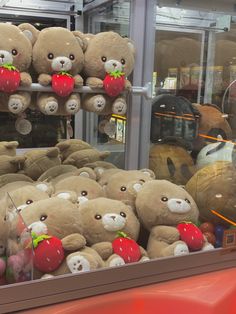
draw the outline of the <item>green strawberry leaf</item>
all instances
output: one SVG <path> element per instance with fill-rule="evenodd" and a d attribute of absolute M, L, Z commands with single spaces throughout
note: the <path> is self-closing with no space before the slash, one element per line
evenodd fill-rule
<path fill-rule="evenodd" d="M 2 67 L 11 71 L 18 71 L 16 68 L 16 67 L 9 63 L 7 63 L 0 66 L 1 67 Z"/>
<path fill-rule="evenodd" d="M 60 75 L 65 75 L 71 77 L 73 76 L 66 71 L 61 71 L 57 73 Z"/>
<path fill-rule="evenodd" d="M 119 78 L 125 75 L 125 73 L 119 70 L 116 70 L 109 73 L 110 76 L 115 78 Z"/>
<path fill-rule="evenodd" d="M 44 235 L 37 236 L 33 231 L 31 234 L 32 235 L 33 243 L 33 247 L 36 248 L 37 248 L 38 244 L 46 239 L 48 239 L 52 237 L 44 234 Z"/>

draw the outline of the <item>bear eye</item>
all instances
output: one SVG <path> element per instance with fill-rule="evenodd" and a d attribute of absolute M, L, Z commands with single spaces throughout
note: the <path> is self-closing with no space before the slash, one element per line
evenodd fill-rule
<path fill-rule="evenodd" d="M 127 215 L 123 212 L 120 212 L 120 215 L 125 218 L 126 216 Z"/>
<path fill-rule="evenodd" d="M 33 201 L 33 200 L 30 199 L 26 201 L 27 206 L 28 205 L 34 202 Z"/>
<path fill-rule="evenodd" d="M 145 180 L 144 179 L 140 179 L 139 181 L 145 183 Z"/>
<path fill-rule="evenodd" d="M 167 197 L 163 197 L 160 199 L 164 202 L 168 201 L 168 198 Z"/>
<path fill-rule="evenodd" d="M 48 54 L 48 59 L 52 60 L 54 57 L 55 56 L 51 53 Z"/>
<path fill-rule="evenodd" d="M 96 216 L 95 214 L 95 219 L 99 220 L 103 217 L 101 215 L 97 214 Z"/>
<path fill-rule="evenodd" d="M 185 201 L 190 204 L 190 202 L 186 197 Z"/>
<path fill-rule="evenodd" d="M 40 221 L 45 221 L 47 219 L 47 215 L 43 215 L 40 217 Z"/>
<path fill-rule="evenodd" d="M 119 189 L 122 191 L 126 191 L 126 187 L 124 186 L 123 186 Z"/>
<path fill-rule="evenodd" d="M 104 62 L 108 61 L 106 60 L 108 59 L 104 56 L 100 58 L 102 59 L 101 60 Z"/>
<path fill-rule="evenodd" d="M 18 53 L 18 51 L 16 49 L 12 49 L 12 55 L 16 56 Z"/>
<path fill-rule="evenodd" d="M 121 64 L 124 65 L 126 61 L 124 61 L 126 60 L 122 58 L 121 60 Z"/>
<path fill-rule="evenodd" d="M 82 191 L 81 194 L 83 196 L 85 196 L 89 193 L 86 191 Z"/>
<path fill-rule="evenodd" d="M 70 60 L 74 60 L 75 58 L 76 57 L 72 54 L 70 54 L 69 57 Z"/>

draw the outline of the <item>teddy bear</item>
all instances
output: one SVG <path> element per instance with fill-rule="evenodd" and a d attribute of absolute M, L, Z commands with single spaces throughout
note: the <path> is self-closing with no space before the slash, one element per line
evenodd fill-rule
<path fill-rule="evenodd" d="M 203 167 L 213 163 L 217 161 L 225 161 L 234 162 L 235 158 L 235 143 L 231 141 L 225 141 L 221 138 L 223 137 L 218 137 L 218 141 L 214 143 L 209 144 L 203 147 L 200 151 L 197 156 L 196 163 L 196 167 L 199 169 L 203 168 Z"/>
<path fill-rule="evenodd" d="M 155 144 L 151 146 L 149 154 L 149 167 L 155 174 L 157 179 L 165 179 L 177 184 L 181 185 L 185 185 L 190 178 L 191 178 L 195 171 L 194 161 L 188 151 L 183 147 L 177 144 L 164 143 L 162 144 Z"/>
<path fill-rule="evenodd" d="M 0 159 L 0 176 L 5 174 L 16 173 L 21 170 L 23 166 L 25 161 L 25 157 L 23 156 L 14 156 L 2 155 Z"/>
<path fill-rule="evenodd" d="M 154 258 L 170 256 L 177 256 L 190 253 L 189 251 L 213 249 L 213 246 L 207 242 L 202 233 L 195 225 L 197 223 L 199 214 L 198 208 L 194 200 L 188 192 L 184 188 L 166 180 L 153 180 L 142 184 L 131 184 L 128 188 L 132 194 L 132 190 L 136 196 L 135 204 L 138 217 L 141 223 L 150 233 L 147 245 L 147 252 L 149 257 L 153 259 Z"/>
<path fill-rule="evenodd" d="M 59 148 L 62 161 L 63 161 L 69 157 L 72 153 L 86 149 L 92 149 L 92 146 L 86 142 L 82 140 L 78 139 L 69 139 L 60 142 L 56 144 L 56 147 Z"/>
<path fill-rule="evenodd" d="M 64 165 L 60 164 L 52 167 L 48 169 L 44 172 L 42 173 L 38 179 L 38 181 L 42 182 L 43 181 L 51 182 L 54 178 L 56 178 L 61 175 L 69 173 L 72 173 L 78 170 L 78 168 L 74 166 L 70 165 Z"/>
<path fill-rule="evenodd" d="M 131 84 L 126 77 L 130 75 L 134 67 L 135 57 L 135 50 L 134 45 L 129 38 L 123 38 L 117 33 L 111 31 L 107 32 L 102 32 L 95 35 L 89 34 L 84 35 L 88 42 L 86 50 L 84 54 L 85 61 L 84 64 L 83 72 L 86 78 L 86 85 L 94 89 L 97 88 L 104 88 L 105 94 L 100 93 L 93 95 L 86 95 L 82 101 L 82 108 L 85 110 L 95 112 L 99 114 L 104 114 L 115 113 L 121 115 L 125 115 L 127 108 L 125 97 L 121 93 L 125 90 L 131 90 Z"/>
<path fill-rule="evenodd" d="M 28 181 L 23 179 L 18 179 L 20 180 L 12 181 L 11 181 L 5 184 L 2 184 L 0 187 L 0 199 L 1 199 L 7 194 L 5 193 L 10 193 L 12 191 L 27 185 L 32 185 L 33 182 L 32 181 Z M 18 174 L 15 175 L 18 176 Z"/>
<path fill-rule="evenodd" d="M 81 227 L 82 233 L 86 240 L 89 246 L 96 250 L 103 259 L 107 267 L 108 266 L 115 266 L 122 265 L 126 263 L 148 260 L 148 257 L 144 249 L 136 244 L 133 246 L 134 241 L 137 241 L 140 228 L 140 224 L 132 209 L 127 205 L 120 201 L 108 199 L 109 198 L 100 197 L 86 202 L 79 205 L 79 223 Z"/>
<path fill-rule="evenodd" d="M 24 157 L 25 159 L 23 167 L 21 172 L 32 178 L 33 180 L 37 180 L 40 176 L 43 173 L 50 168 L 61 164 L 61 160 L 59 156 L 59 149 L 55 147 L 51 147 L 53 148 L 43 149 L 35 149 L 27 151 L 22 158 Z"/>
<path fill-rule="evenodd" d="M 16 141 L 1 141 L 0 144 L 0 155 L 2 155 L 15 156 L 16 154 L 16 148 L 18 147 L 19 143 Z"/>
<path fill-rule="evenodd" d="M 74 32 L 62 27 L 49 27 L 37 32 L 37 38 L 33 48 L 33 67 L 39 75 L 38 80 L 39 84 L 52 87 L 54 93 L 39 93 L 37 99 L 37 106 L 41 112 L 47 115 L 72 115 L 77 113 L 80 108 L 80 94 L 73 92 L 74 87 L 79 87 L 83 85 L 83 80 L 79 73 L 82 70 L 84 62 L 84 55 L 83 51 L 86 47 L 86 42 L 85 40 L 78 31 Z M 25 23 L 21 28 L 31 30 L 33 26 Z"/>
<path fill-rule="evenodd" d="M 31 64 L 32 54 L 33 35 L 30 30 L 22 30 L 17 26 L 7 23 L 0 23 L 0 40 L 1 44 L 0 53 L 1 58 L 0 63 L 0 111 L 6 111 L 15 114 L 20 114 L 26 110 L 29 107 L 31 99 L 31 93 L 24 91 L 17 91 L 18 87 L 28 87 L 32 84 L 32 79 L 29 73 L 27 72 Z"/>
<path fill-rule="evenodd" d="M 235 209 L 236 201 L 236 188 L 235 167 L 232 162 L 222 161 L 217 161 L 204 167 L 197 171 L 191 179 L 186 183 L 186 191 L 193 197 L 197 204 L 199 209 L 201 222 L 210 222 L 214 224 L 218 223 L 228 225 L 228 221 L 236 222 L 236 213 Z"/>
<path fill-rule="evenodd" d="M 98 151 L 98 150 L 94 148 L 89 148 L 91 149 L 86 149 L 78 151 L 75 152 L 69 155 L 63 162 L 64 165 L 73 165 L 79 168 L 83 167 L 86 164 L 92 162 L 101 160 L 101 161 L 108 157 L 110 154 L 110 152 L 108 151 Z"/>
<path fill-rule="evenodd" d="M 130 206 L 135 210 L 135 198 L 132 193 L 129 193 L 128 187 L 131 182 L 138 182 L 136 183 L 143 182 L 141 183 L 155 179 L 155 174 L 149 169 L 133 170 L 109 169 L 105 173 L 109 171 L 109 175 L 106 182 L 104 177 L 99 180 L 100 184 L 104 184 L 103 187 L 107 198 L 119 200 Z"/>
<path fill-rule="evenodd" d="M 78 204 L 80 204 L 89 200 L 104 196 L 105 196 L 103 188 L 94 180 L 90 178 L 82 176 L 78 175 L 80 176 L 69 176 L 57 182 L 54 186 L 54 191 L 55 189 L 54 195 L 61 198 L 67 199 Z"/>
<path fill-rule="evenodd" d="M 27 182 L 31 182 L 32 184 L 33 180 L 31 178 L 23 174 L 19 173 L 9 173 L 0 176 L 0 189 L 6 185 L 10 183 L 16 182 L 18 181 Z"/>
<path fill-rule="evenodd" d="M 25 235 L 29 229 L 36 244 L 34 244 L 34 263 L 35 269 L 34 274 L 34 278 L 40 278 L 45 274 L 44 278 L 69 273 L 77 273 L 99 268 L 104 266 L 104 262 L 99 255 L 94 249 L 86 247 L 86 241 L 84 237 L 81 233 L 81 227 L 79 223 L 79 211 L 77 205 L 67 200 L 55 197 L 37 201 L 22 209 L 21 214 L 28 230 L 23 229 L 18 236 L 22 247 L 25 247 L 28 242 L 25 238 Z M 17 228 L 12 228 L 10 237 L 15 237 L 17 232 Z M 19 224 L 19 220 L 17 219 L 11 223 L 13 226 Z M 48 255 L 51 257 L 47 259 Z"/>

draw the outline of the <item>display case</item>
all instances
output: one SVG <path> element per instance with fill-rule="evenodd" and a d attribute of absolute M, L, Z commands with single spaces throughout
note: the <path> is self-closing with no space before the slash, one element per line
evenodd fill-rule
<path fill-rule="evenodd" d="M 126 94 L 128 101 L 128 111 L 126 116 L 112 115 L 104 116 L 82 111 L 74 117 L 74 137 L 83 139 L 100 150 L 108 150 L 112 152 L 109 160 L 121 168 L 130 169 L 152 168 L 158 179 L 164 179 L 179 185 L 185 185 L 205 163 L 205 157 L 219 150 L 214 146 L 209 148 L 210 153 L 205 152 L 204 161 L 197 159 L 201 149 L 210 144 L 229 144 L 234 147 L 235 139 L 234 105 L 236 72 L 235 67 L 235 30 L 234 4 L 230 1 L 193 1 L 152 0 L 114 1 L 97 0 L 86 3 L 77 11 L 76 3 L 70 2 L 75 6 L 72 13 L 69 6 L 68 16 L 74 16 L 76 29 L 84 25 L 84 32 L 96 33 L 103 31 L 114 30 L 124 36 L 128 36 L 135 42 L 136 50 L 135 67 L 132 76 L 132 90 Z M 24 282 L 0 287 L 0 312 L 3 313 L 93 296 L 193 275 L 234 267 L 236 255 L 234 245 L 229 245 L 233 234 L 230 230 L 229 236 L 225 241 L 229 244 L 222 248 L 222 242 L 210 251 L 193 252 L 188 255 L 156 258 L 149 261 L 87 272 L 80 274 L 59 276 L 54 278 Z M 217 218 L 221 225 L 225 226 L 236 225 L 234 209 L 234 157 L 230 167 L 224 167 L 217 172 L 203 170 L 188 187 L 189 191 L 197 187 L 200 196 L 208 181 L 204 178 L 220 177 L 220 182 L 212 184 L 207 191 L 207 216 Z M 155 151 L 157 145 L 173 144 L 177 145 L 172 147 L 174 156 L 165 158 Z M 228 216 L 216 211 L 217 206 L 211 208 L 208 201 L 214 197 L 223 208 L 227 202 Z M 98 92 L 85 86 L 76 90 L 84 94 Z M 205 131 L 202 124 L 203 116 L 213 124 Z M 32 84 L 31 91 L 46 91 L 49 89 Z M 222 189 L 231 186 L 229 195 L 223 203 L 223 192 L 229 192 L 229 188 Z M 37 139 L 38 147 L 48 145 Z M 104 120 L 109 123 L 104 131 Z M 222 123 L 215 127 L 218 118 Z M 157 124 L 162 124 L 162 128 L 157 129 Z M 78 11 L 84 14 L 77 16 Z M 199 203 L 202 209 L 205 204 Z M 204 111 L 210 108 L 210 113 Z M 65 137 L 65 131 L 60 137 Z"/>

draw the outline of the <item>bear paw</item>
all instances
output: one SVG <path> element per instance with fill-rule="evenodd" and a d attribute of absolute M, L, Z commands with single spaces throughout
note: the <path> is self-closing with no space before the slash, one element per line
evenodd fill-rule
<path fill-rule="evenodd" d="M 179 243 L 181 244 L 177 244 L 174 250 L 174 256 L 179 256 L 188 254 L 189 252 L 188 246 L 184 243 Z"/>
<path fill-rule="evenodd" d="M 118 99 L 113 103 L 112 108 L 112 112 L 115 114 L 121 115 L 125 115 L 127 111 L 127 105 L 124 99 Z"/>
<path fill-rule="evenodd" d="M 50 274 L 45 274 L 39 279 L 47 279 L 54 278 L 54 276 Z"/>
<path fill-rule="evenodd" d="M 110 260 L 108 265 L 109 267 L 113 267 L 125 265 L 125 263 L 124 259 L 119 256 L 117 256 L 115 257 Z"/>
<path fill-rule="evenodd" d="M 78 100 L 74 99 L 71 99 L 67 101 L 65 105 L 66 111 L 69 114 L 74 114 L 78 112 L 80 108 L 80 104 Z"/>
<path fill-rule="evenodd" d="M 88 260 L 83 256 L 79 254 L 71 256 L 69 255 L 67 258 L 67 265 L 71 273 L 78 273 L 85 272 L 90 270 L 90 264 Z"/>
<path fill-rule="evenodd" d="M 55 101 L 48 101 L 45 106 L 44 110 L 47 115 L 52 115 L 56 113 L 58 109 L 58 103 Z"/>
<path fill-rule="evenodd" d="M 8 108 L 11 113 L 18 114 L 22 112 L 23 112 L 24 108 L 24 105 L 21 99 L 13 97 L 10 97 L 8 104 Z"/>
<path fill-rule="evenodd" d="M 206 251 L 214 249 L 214 246 L 210 243 L 205 243 L 203 247 L 202 246 L 202 251 Z"/>

